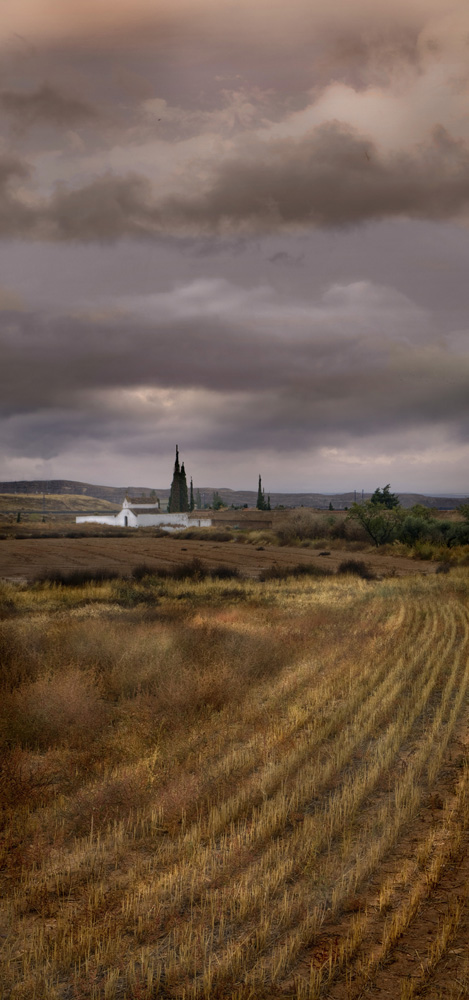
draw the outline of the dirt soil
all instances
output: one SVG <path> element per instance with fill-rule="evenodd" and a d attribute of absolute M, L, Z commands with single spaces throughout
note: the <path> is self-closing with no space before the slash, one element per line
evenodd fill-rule
<path fill-rule="evenodd" d="M 140 537 L 131 538 L 60 538 L 56 539 L 40 538 L 8 539 L 0 540 L 0 578 L 19 581 L 31 581 L 38 575 L 48 571 L 72 572 L 76 570 L 94 570 L 104 568 L 128 575 L 136 565 L 144 563 L 151 569 L 165 568 L 169 569 L 196 558 L 209 568 L 222 565 L 234 568 L 244 575 L 255 578 L 264 570 L 274 565 L 281 567 L 310 564 L 336 572 L 341 562 L 350 559 L 364 561 L 377 576 L 395 575 L 400 576 L 417 573 L 427 574 L 436 572 L 436 564 L 381 554 L 372 550 L 350 552 L 343 549 L 320 550 L 291 547 L 267 547 L 261 550 L 249 545 L 232 542 L 215 542 L 167 538 Z"/>
<path fill-rule="evenodd" d="M 469 996 L 469 820 L 467 806 L 461 821 L 462 835 L 457 852 L 448 858 L 435 882 L 428 885 L 413 916 L 386 957 L 378 963 L 371 975 L 363 972 L 368 957 L 378 953 L 384 926 L 388 919 L 386 909 L 381 913 L 377 895 L 378 882 L 372 877 L 338 920 L 304 957 L 303 973 L 306 977 L 310 965 L 321 966 L 350 930 L 352 920 L 364 914 L 367 927 L 358 954 L 349 962 L 346 976 L 340 975 L 337 981 L 329 983 L 325 996 L 329 1000 L 417 1000 L 467 1000 Z M 445 767 L 434 785 L 432 793 L 422 805 L 414 823 L 408 826 L 406 835 L 395 850 L 386 858 L 380 872 L 385 871 L 393 879 L 399 878 L 407 863 L 417 857 L 420 846 L 432 832 L 437 844 L 445 839 L 447 822 L 455 803 L 455 789 L 469 758 L 468 712 L 449 744 Z M 462 914 L 439 959 L 429 969 L 428 957 L 445 920 L 457 902 Z M 422 883 L 429 878 L 430 861 L 426 862 L 420 875 Z"/>

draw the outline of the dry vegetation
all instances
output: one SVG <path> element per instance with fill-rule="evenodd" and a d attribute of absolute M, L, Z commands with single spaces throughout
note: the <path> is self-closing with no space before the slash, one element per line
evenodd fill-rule
<path fill-rule="evenodd" d="M 54 514 L 60 512 L 59 516 L 69 514 L 70 512 L 81 511 L 85 514 L 89 512 L 100 512 L 104 514 L 112 514 L 119 510 L 119 506 L 104 500 L 81 495 L 65 494 L 35 494 L 0 494 L 0 519 L 7 524 L 16 521 L 18 513 L 21 514 L 21 523 L 42 520 L 43 515 L 48 521 L 54 518 Z"/>
<path fill-rule="evenodd" d="M 368 582 L 355 576 L 259 581 L 137 576 L 72 586 L 3 584 L 1 592 L 2 693 L 0 715 L 2 751 L 2 991 L 8 1000 L 71 1000 L 129 998 L 267 998 L 374 997 L 385 991 L 398 998 L 468 996 L 469 972 L 459 941 L 467 934 L 467 911 L 462 888 L 469 828 L 468 715 L 468 571 L 462 568 L 445 574 Z M 452 961 L 450 981 L 441 973 Z"/>
<path fill-rule="evenodd" d="M 322 539 L 317 545 L 275 545 L 270 542 L 265 532 L 257 531 L 225 540 L 226 532 L 205 530 L 208 534 L 198 537 L 176 537 L 155 529 L 123 529 L 122 533 L 111 527 L 97 537 L 74 537 L 76 532 L 71 532 L 72 537 L 28 537 L 0 539 L 0 577 L 18 581 L 32 581 L 39 575 L 103 569 L 129 577 L 136 564 L 145 563 L 153 570 L 171 570 L 196 558 L 211 568 L 223 563 L 243 575 L 256 578 L 270 570 L 285 571 L 289 566 L 312 566 L 319 570 L 337 571 L 342 562 L 349 558 L 365 561 L 375 575 L 415 573 L 416 564 L 407 553 L 378 549 L 356 541 Z M 436 561 L 417 562 L 420 573 L 434 573 L 439 565 Z M 465 546 L 463 557 L 467 562 L 469 548 Z M 451 559 L 457 559 L 459 554 L 451 549 Z"/>

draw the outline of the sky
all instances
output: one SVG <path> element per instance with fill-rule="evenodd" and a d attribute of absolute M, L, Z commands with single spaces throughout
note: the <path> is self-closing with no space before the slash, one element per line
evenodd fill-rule
<path fill-rule="evenodd" d="M 256 490 L 259 472 L 266 492 L 372 490 L 389 482 L 396 491 L 469 493 L 469 4 L 462 0 L 197 0 L 0 0 L 0 479 L 72 479 L 107 485 L 169 487 L 176 443 L 195 485 Z"/>

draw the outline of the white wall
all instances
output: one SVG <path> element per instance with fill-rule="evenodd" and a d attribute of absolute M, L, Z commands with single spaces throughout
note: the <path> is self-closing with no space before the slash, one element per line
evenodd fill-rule
<path fill-rule="evenodd" d="M 76 523 L 91 523 L 104 524 L 121 527 L 125 527 L 127 518 L 127 527 L 137 527 L 137 517 L 129 510 L 123 510 L 115 515 L 100 515 L 78 516 L 76 518 Z"/>
<path fill-rule="evenodd" d="M 128 508 L 124 508 L 116 515 L 76 516 L 76 523 L 88 523 L 105 524 L 118 527 L 125 527 L 126 518 L 128 527 L 149 526 L 160 527 L 164 530 L 171 531 L 189 527 L 210 527 L 212 523 L 211 518 L 190 518 L 187 513 L 145 514 L 140 512 L 136 515 Z"/>

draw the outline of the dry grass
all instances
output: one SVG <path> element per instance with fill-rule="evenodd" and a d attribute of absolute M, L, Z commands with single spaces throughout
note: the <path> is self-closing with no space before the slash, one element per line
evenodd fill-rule
<path fill-rule="evenodd" d="M 91 581 L 79 587 L 1 585 L 2 696 L 0 705 L 3 908 L 0 923 L 3 937 L 1 987 L 7 1000 L 110 998 L 315 998 L 331 992 L 352 996 L 352 971 L 367 987 L 461 850 L 468 824 L 468 778 L 464 769 L 451 798 L 439 799 L 455 740 L 467 723 L 468 655 L 467 570 L 444 575 L 379 581 L 352 576 L 308 577 L 269 581 L 159 578 L 137 574 L 138 579 Z M 462 903 L 450 901 L 423 963 L 421 983 L 429 982 L 461 920 Z M 430 832 L 418 818 L 430 795 L 437 804 L 437 819 Z M 380 927 L 380 942 L 369 948 L 370 924 Z"/>

